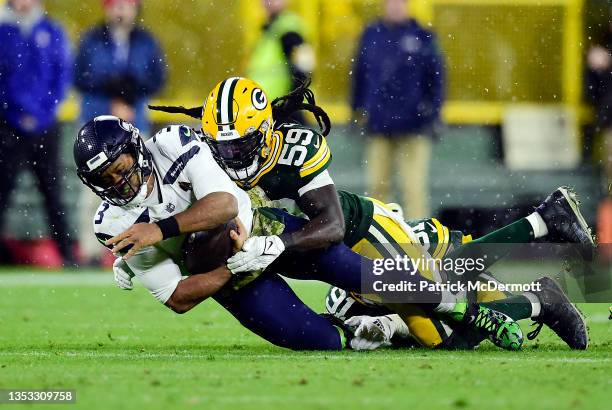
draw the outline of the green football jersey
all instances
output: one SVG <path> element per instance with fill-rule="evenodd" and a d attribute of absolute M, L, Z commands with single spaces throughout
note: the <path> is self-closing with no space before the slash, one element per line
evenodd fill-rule
<path fill-rule="evenodd" d="M 347 191 L 339 190 L 339 198 L 345 218 L 345 233 L 344 242 L 348 247 L 352 247 L 365 237 L 372 222 L 374 211 L 374 206 L 371 201 L 364 197 Z"/>
<path fill-rule="evenodd" d="M 285 123 L 275 127 L 271 143 L 266 149 L 265 156 L 261 167 L 257 174 L 250 179 L 248 185 L 252 187 L 259 186 L 271 200 L 286 199 L 298 200 L 303 190 L 318 176 L 327 171 L 331 163 L 332 156 L 325 137 L 313 130 L 302 125 Z M 339 198 L 345 218 L 346 232 L 344 241 L 347 245 L 352 246 L 363 237 L 371 222 L 373 211 L 371 202 L 360 196 L 344 191 L 339 191 Z"/>
<path fill-rule="evenodd" d="M 298 200 L 305 188 L 330 167 L 332 156 L 325 138 L 317 132 L 303 125 L 286 123 L 275 127 L 271 143 L 266 149 L 262 165 L 257 174 L 250 179 L 248 185 L 261 188 L 270 200 L 288 199 Z M 345 231 L 344 243 L 351 248 L 365 237 L 372 222 L 374 211 L 374 205 L 368 198 L 346 191 L 338 190 L 339 198 L 345 221 Z M 436 220 L 431 219 L 408 222 L 423 245 L 427 246 L 430 252 L 440 256 L 447 254 L 449 250 L 461 244 L 462 236 L 460 232 L 450 231 Z"/>
<path fill-rule="evenodd" d="M 441 259 L 447 256 L 451 252 L 459 247 L 467 241 L 471 240 L 471 236 L 464 236 L 461 231 L 451 230 L 447 227 L 443 225 L 435 218 L 430 218 L 418 220 L 408 221 L 406 222 L 412 229 L 419 241 L 431 255 L 435 258 Z"/>
<path fill-rule="evenodd" d="M 271 200 L 287 198 L 297 200 L 300 195 L 300 189 L 304 187 L 320 174 L 327 170 L 331 161 L 331 152 L 324 137 L 310 128 L 296 124 L 282 124 L 275 128 L 270 145 L 266 148 L 265 157 L 259 171 L 249 181 L 250 187 L 259 186 Z"/>

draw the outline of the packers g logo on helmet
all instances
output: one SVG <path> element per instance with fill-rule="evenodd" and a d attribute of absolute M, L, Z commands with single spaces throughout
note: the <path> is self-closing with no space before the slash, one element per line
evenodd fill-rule
<path fill-rule="evenodd" d="M 263 110 L 266 108 L 267 104 L 267 98 L 263 90 L 259 89 L 260 88 L 255 88 L 252 92 L 252 102 L 254 107 L 259 110 Z"/>
<path fill-rule="evenodd" d="M 255 82 L 249 79 L 240 77 L 230 77 L 217 84 L 205 101 L 202 116 L 202 131 L 212 151 L 215 158 L 233 180 L 246 181 L 258 171 L 261 150 L 272 133 L 272 108 L 267 96 L 261 87 Z"/>

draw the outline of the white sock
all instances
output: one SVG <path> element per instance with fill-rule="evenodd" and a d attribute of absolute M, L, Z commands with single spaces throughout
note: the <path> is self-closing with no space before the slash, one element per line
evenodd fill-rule
<path fill-rule="evenodd" d="M 524 296 L 531 302 L 532 309 L 531 318 L 536 318 L 540 315 L 541 311 L 541 305 L 539 300 L 536 295 L 530 292 L 524 292 L 523 295 Z"/>
<path fill-rule="evenodd" d="M 540 238 L 548 235 L 548 229 L 545 222 L 541 216 L 537 212 L 534 212 L 526 217 L 526 218 L 532 227 L 534 234 L 535 238 Z"/>

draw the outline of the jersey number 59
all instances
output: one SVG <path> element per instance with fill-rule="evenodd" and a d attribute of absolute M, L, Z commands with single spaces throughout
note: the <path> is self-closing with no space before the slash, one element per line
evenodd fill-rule
<path fill-rule="evenodd" d="M 306 146 L 311 143 L 314 134 L 312 131 L 305 129 L 290 129 L 285 137 L 285 144 L 281 153 L 278 163 L 284 165 L 301 166 L 304 162 L 308 153 Z M 299 141 L 299 145 L 297 145 Z"/>

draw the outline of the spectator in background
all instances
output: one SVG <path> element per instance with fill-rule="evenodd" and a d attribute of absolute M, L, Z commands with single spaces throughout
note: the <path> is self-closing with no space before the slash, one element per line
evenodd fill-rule
<path fill-rule="evenodd" d="M 166 75 L 166 71 L 163 53 L 152 33 L 137 24 L 136 20 L 141 10 L 141 0 L 102 0 L 105 13 L 105 21 L 89 30 L 82 38 L 75 64 L 75 85 L 82 95 L 81 122 L 85 122 L 96 116 L 110 114 L 114 115 L 132 123 L 145 135 L 150 133 L 150 125 L 147 114 L 147 101 L 164 86 Z M 100 200 L 88 190 L 83 189 L 80 222 L 80 241 L 84 258 L 94 263 L 103 249 L 95 240 L 91 220 Z"/>
<path fill-rule="evenodd" d="M 608 26 L 600 44 L 592 46 L 587 53 L 586 68 L 586 81 L 587 89 L 585 94 L 594 106 L 596 116 L 594 124 L 595 133 L 601 137 L 602 187 L 605 196 L 598 206 L 597 219 L 597 236 L 599 243 L 612 243 L 612 237 L 612 17 L 612 6 L 609 10 Z M 605 247 L 600 251 L 601 260 L 612 261 L 612 247 Z"/>
<path fill-rule="evenodd" d="M 587 73 L 586 77 L 587 83 L 587 95 L 594 107 L 596 113 L 595 124 L 595 131 L 602 136 L 603 148 L 603 185 L 604 191 L 610 195 L 610 184 L 612 184 L 612 20 L 610 20 L 608 29 L 601 44 L 595 45 L 590 48 L 587 55 Z M 612 7 L 610 10 L 610 16 L 612 16 Z"/>
<path fill-rule="evenodd" d="M 39 188 L 42 193 L 52 236 L 58 245 L 65 265 L 74 265 L 73 249 L 62 199 L 63 187 L 60 182 L 64 174 L 59 155 L 61 130 L 57 118 L 58 106 L 65 96 L 70 83 L 71 71 L 71 59 L 68 41 L 62 28 L 45 15 L 41 0 L 9 0 L 0 12 L 0 229 L 3 225 L 18 172 L 25 167 L 31 168 L 37 178 Z"/>
<path fill-rule="evenodd" d="M 84 35 L 79 48 L 75 66 L 75 84 L 82 96 L 81 118 L 83 122 L 99 115 L 111 114 L 133 123 L 144 133 L 148 133 L 150 129 L 146 109 L 147 100 L 160 90 L 165 82 L 166 73 L 163 53 L 153 35 L 135 22 L 140 11 L 141 5 L 139 0 L 103 0 L 106 21 L 93 28 Z"/>
<path fill-rule="evenodd" d="M 363 117 L 368 135 L 368 143 L 366 151 L 368 186 L 368 195 L 389 201 L 389 190 L 391 183 L 391 168 L 396 160 L 403 191 L 403 202 L 406 219 L 417 219 L 430 215 L 429 208 L 428 176 L 431 152 L 431 143 L 440 114 L 444 91 L 444 78 L 442 58 L 438 50 L 434 35 L 407 15 L 407 0 L 384 0 L 384 18 L 367 26 L 362 35 L 355 61 L 351 103 L 355 118 Z"/>
<path fill-rule="evenodd" d="M 247 76 L 260 84 L 266 92 L 269 98 L 273 99 L 287 94 L 304 81 L 311 73 L 314 68 L 315 62 L 314 52 L 311 46 L 305 42 L 303 24 L 301 18 L 295 14 L 287 10 L 287 0 L 261 0 L 267 15 L 267 20 L 249 58 L 247 69 Z"/>

